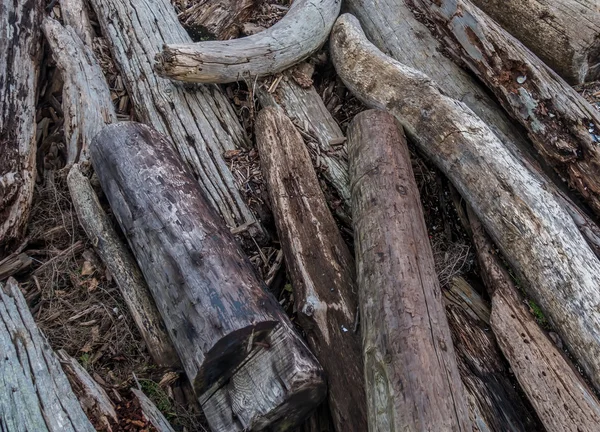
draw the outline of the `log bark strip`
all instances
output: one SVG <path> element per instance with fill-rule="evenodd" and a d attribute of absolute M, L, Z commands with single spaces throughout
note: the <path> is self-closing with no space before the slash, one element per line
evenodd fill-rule
<path fill-rule="evenodd" d="M 340 0 L 297 0 L 291 6 L 285 17 L 268 29 L 254 35 L 230 41 L 210 41 L 194 43 L 171 43 L 164 46 L 162 52 L 156 56 L 156 70 L 163 76 L 179 81 L 206 83 L 228 83 L 278 73 L 307 58 L 321 47 L 327 39 L 332 26 L 339 13 L 341 4 Z"/>
<path fill-rule="evenodd" d="M 495 94 L 504 108 L 525 127 L 534 146 L 542 156 L 590 205 L 599 216 L 600 213 L 600 114 L 572 88 L 518 41 L 482 12 L 468 0 L 412 0 L 415 12 L 428 19 L 435 34 L 443 39 L 445 48 L 479 77 Z"/>
<path fill-rule="evenodd" d="M 299 322 L 306 333 L 309 345 L 322 365 L 328 377 L 329 393 L 329 404 L 337 431 L 367 431 L 362 355 L 360 337 L 353 331 L 357 311 L 358 297 L 354 279 L 354 260 L 340 233 L 328 208 L 302 137 L 280 108 L 269 107 L 262 110 L 256 118 L 255 133 L 263 172 L 265 176 L 278 233 L 285 256 L 287 269 L 292 285 Z"/>
<path fill-rule="evenodd" d="M 469 218 L 473 233 L 473 238 L 484 280 L 492 298 L 491 326 L 496 338 L 516 377 L 548 432 L 560 432 L 564 431 L 583 432 L 597 431 L 600 420 L 600 403 L 592 391 L 564 356 L 549 339 L 526 308 L 523 301 L 506 270 L 493 250 L 493 245 L 475 215 L 471 214 Z"/>
<path fill-rule="evenodd" d="M 503 145 L 494 133 L 462 103 L 443 95 L 426 76 L 387 57 L 367 40 L 356 19 L 350 15 L 344 15 L 337 22 L 332 33 L 331 51 L 336 70 L 349 89 L 360 99 L 371 107 L 386 108 L 398 118 L 414 143 L 445 173 L 482 221 L 537 303 L 541 306 L 556 329 L 596 386 L 600 389 L 600 318 L 596 312 L 600 297 L 597 288 L 600 284 L 600 263 L 583 239 L 572 220 L 552 194 L 545 190 L 542 183 L 523 166 Z"/>
<path fill-rule="evenodd" d="M 177 16 L 184 27 L 191 35 L 199 38 L 212 37 L 221 40 L 228 40 L 238 37 L 241 27 L 250 16 L 253 9 L 257 4 L 258 0 L 201 0 L 195 2 L 188 8 Z"/>
<path fill-rule="evenodd" d="M 35 431 L 64 432 L 95 432 L 94 428 L 86 416 L 73 392 L 57 358 L 46 339 L 37 327 L 16 281 L 11 278 L 4 285 L 0 283 L 0 349 L 2 353 L 0 369 L 0 427 L 7 432 Z"/>
<path fill-rule="evenodd" d="M 545 63 L 571 84 L 578 84 L 600 78 L 600 8 L 595 0 L 474 0 L 472 2 L 531 50 Z"/>
<path fill-rule="evenodd" d="M 406 141 L 394 117 L 382 111 L 370 110 L 357 115 L 348 129 L 352 205 L 361 311 L 369 430 L 402 431 L 440 430 L 449 431 L 471 431 L 464 387 L 461 382 L 432 254 Z"/>
<path fill-rule="evenodd" d="M 252 393 L 253 401 L 242 404 L 242 409 L 253 413 L 257 406 L 265 410 L 266 425 L 275 420 L 272 411 L 286 401 L 293 412 L 305 415 L 321 400 L 325 391 L 321 368 L 294 331 L 286 315 L 257 278 L 253 269 L 227 228 L 213 211 L 190 172 L 184 167 L 166 138 L 149 127 L 136 123 L 121 123 L 108 126 L 95 138 L 91 147 L 92 162 L 117 219 L 134 252 L 188 376 L 201 400 L 213 395 L 215 385 L 223 381 L 236 382 L 244 388 L 239 368 L 265 351 L 262 361 L 246 371 L 255 381 L 274 376 L 267 384 L 276 389 L 284 388 L 283 394 Z M 235 399 L 229 398 L 220 412 L 236 411 Z M 273 348 L 276 339 L 286 341 L 285 345 Z M 206 413 L 209 420 L 220 413 Z M 272 405 L 274 398 L 279 404 Z"/>
<path fill-rule="evenodd" d="M 16 2 L 9 0 L 1 0 L 0 5 L 0 27 L 2 31 L 0 38 L 0 156 L 0 223 L 0 246 L 20 236 L 28 219 L 33 194 L 36 172 L 36 107 L 38 78 L 42 51 L 40 28 L 43 10 L 43 4 L 36 0 L 28 0 Z"/>

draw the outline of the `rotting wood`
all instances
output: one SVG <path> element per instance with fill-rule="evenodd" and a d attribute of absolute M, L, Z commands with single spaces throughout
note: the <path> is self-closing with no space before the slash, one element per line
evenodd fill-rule
<path fill-rule="evenodd" d="M 561 204 L 504 146 L 490 128 L 462 103 L 443 95 L 428 77 L 387 57 L 366 39 L 356 18 L 347 14 L 339 18 L 332 32 L 331 53 L 337 72 L 349 89 L 368 106 L 388 109 L 403 125 L 412 142 L 445 173 L 463 197 L 472 207 L 525 285 L 529 293 L 542 309 L 595 385 L 600 389 L 600 318 L 596 312 L 600 299 L 600 263 Z"/>
<path fill-rule="evenodd" d="M 93 40 L 95 33 L 92 26 L 87 8 L 83 0 L 61 0 L 60 5 L 61 17 L 65 26 L 70 26 L 82 42 L 90 49 L 93 47 Z"/>
<path fill-rule="evenodd" d="M 600 78 L 600 8 L 596 0 L 471 0 L 476 5 L 537 55 L 544 62 L 571 84 L 578 84 Z"/>
<path fill-rule="evenodd" d="M 83 175 L 78 164 L 74 164 L 70 170 L 67 179 L 71 199 L 81 225 L 113 278 L 119 287 L 122 296 L 138 329 L 146 344 L 147 349 L 158 366 L 179 367 L 180 362 L 151 294 L 136 262 L 126 246 L 119 237 L 102 207 L 87 177 Z"/>
<path fill-rule="evenodd" d="M 361 432 L 367 430 L 367 416 L 365 402 L 362 354 L 360 337 L 353 330 L 357 312 L 358 296 L 354 279 L 354 259 L 343 239 L 329 210 L 302 138 L 292 122 L 280 108 L 266 107 L 258 114 L 255 125 L 255 134 L 263 171 L 268 187 L 271 205 L 285 258 L 288 275 L 292 283 L 295 305 L 299 322 L 306 334 L 308 342 L 328 377 L 328 400 L 336 430 Z"/>
<path fill-rule="evenodd" d="M 193 3 L 177 16 L 184 27 L 193 38 L 205 38 L 210 37 L 222 40 L 227 40 L 235 38 L 239 36 L 241 27 L 250 16 L 254 7 L 258 4 L 258 0 L 201 0 L 190 3 Z"/>
<path fill-rule="evenodd" d="M 165 137 L 147 126 L 138 123 L 124 122 L 105 127 L 95 138 L 91 147 L 91 160 L 116 217 L 134 252 L 189 379 L 201 401 L 206 416 L 214 431 L 231 431 L 257 428 L 257 424 L 275 429 L 278 422 L 284 422 L 291 427 L 301 422 L 325 395 L 326 390 L 321 367 L 295 332 L 287 316 L 257 277 L 249 262 L 223 222 L 213 211 L 194 178 L 181 162 Z M 271 389 L 262 392 L 256 382 Z"/>
<path fill-rule="evenodd" d="M 473 238 L 482 272 L 482 276 L 492 299 L 491 327 L 498 342 L 524 392 L 537 412 L 541 421 L 548 432 L 590 432 L 597 431 L 600 424 L 600 403 L 594 394 L 570 363 L 551 341 L 529 312 L 506 270 L 494 252 L 492 243 L 475 215 L 470 211 L 469 219 L 473 233 Z"/>
<path fill-rule="evenodd" d="M 424 217 L 404 135 L 394 117 L 384 111 L 370 110 L 357 115 L 348 128 L 348 138 L 354 233 L 357 262 L 357 277 L 359 289 L 369 429 L 375 431 L 472 431 L 464 387 L 460 378 L 449 328 L 445 313 Z"/>
<path fill-rule="evenodd" d="M 157 432 L 176 432 L 158 408 L 154 404 L 141 390 L 135 389 L 131 389 L 131 391 L 137 399 L 140 405 L 140 407 L 145 418 L 150 422 Z"/>
<path fill-rule="evenodd" d="M 204 83 L 228 83 L 247 79 L 252 81 L 257 77 L 278 73 L 302 61 L 321 48 L 327 39 L 332 26 L 339 13 L 341 4 L 341 0 L 295 0 L 285 17 L 268 29 L 253 35 L 229 41 L 209 41 L 193 43 L 185 43 L 169 42 L 156 57 L 155 67 L 159 74 L 174 80 Z"/>
<path fill-rule="evenodd" d="M 8 432 L 43 431 L 56 432 L 95 432 L 94 428 L 86 416 L 73 392 L 56 356 L 45 337 L 37 327 L 16 281 L 11 278 L 4 284 L 0 284 L 0 350 L 2 354 L 0 365 L 0 417 L 2 430 Z"/>
<path fill-rule="evenodd" d="M 31 209 L 36 173 L 36 108 L 38 79 L 42 52 L 41 33 L 40 29 L 43 11 L 43 3 L 36 0 L 27 0 L 15 2 L 10 0 L 0 0 L 0 28 L 3 29 L 0 39 L 0 234 L 0 247 L 20 237 L 24 229 Z"/>

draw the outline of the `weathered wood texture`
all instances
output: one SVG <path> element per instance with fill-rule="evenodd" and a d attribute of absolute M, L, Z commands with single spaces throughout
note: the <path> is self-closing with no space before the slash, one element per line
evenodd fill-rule
<path fill-rule="evenodd" d="M 519 40 L 569 83 L 578 84 L 600 78 L 600 6 L 596 0 L 473 0 L 473 3 L 481 9 Z"/>
<path fill-rule="evenodd" d="M 109 218 L 104 211 L 87 177 L 83 175 L 77 163 L 71 169 L 67 178 L 70 195 L 80 223 L 101 259 L 116 282 L 133 319 L 146 344 L 148 350 L 155 362 L 161 366 L 172 366 L 176 367 L 180 364 L 179 359 L 146 283 L 135 260 L 115 230 Z"/>
<path fill-rule="evenodd" d="M 157 432 L 176 432 L 158 408 L 154 404 L 141 390 L 131 389 L 131 391 L 137 399 L 139 403 L 144 416 L 154 427 Z"/>
<path fill-rule="evenodd" d="M 90 20 L 87 7 L 83 0 L 61 0 L 60 5 L 61 17 L 65 26 L 70 26 L 82 42 L 90 49 L 93 47 L 93 40 L 95 33 Z"/>
<path fill-rule="evenodd" d="M 267 378 L 261 369 L 266 369 L 274 392 L 284 387 L 283 395 L 252 391 L 252 400 L 241 404 L 241 409 L 250 412 L 258 406 L 265 410 L 266 424 L 273 420 L 272 411 L 284 402 L 289 403 L 291 410 L 301 411 L 304 415 L 318 403 L 325 393 L 320 366 L 293 330 L 288 318 L 257 277 L 253 269 L 228 229 L 213 211 L 190 172 L 185 168 L 164 136 L 141 124 L 127 122 L 108 126 L 96 136 L 91 147 L 91 160 L 116 217 L 133 250 L 187 374 L 201 400 L 214 396 L 213 387 L 223 381 L 234 382 L 239 379 L 240 392 L 252 385 L 240 379 L 238 367 L 247 365 L 264 351 L 261 361 L 246 370 L 252 381 Z M 234 411 L 234 425 L 239 422 L 235 398 L 228 398 L 221 413 Z M 273 349 L 275 337 L 286 342 L 279 349 Z M 206 413 L 209 420 L 220 413 Z M 311 397 L 301 397 L 300 392 L 309 392 Z M 284 400 L 272 405 L 277 397 Z"/>
<path fill-rule="evenodd" d="M 384 111 L 369 110 L 356 116 L 348 129 L 352 207 L 357 263 L 357 278 L 359 288 L 369 428 L 374 431 L 420 431 L 424 430 L 471 431 L 464 387 L 461 381 L 442 300 L 442 295 L 435 271 L 433 257 L 405 138 L 395 118 Z"/>
<path fill-rule="evenodd" d="M 95 432 L 94 428 L 86 416 L 73 392 L 56 356 L 50 347 L 47 340 L 37 327 L 16 281 L 11 278 L 4 285 L 0 283 L 0 351 L 2 355 L 0 366 L 0 428 L 7 432 L 45 431 L 54 432 Z"/>
<path fill-rule="evenodd" d="M 600 316 L 595 312 L 600 300 L 600 263 L 579 232 L 568 214 L 554 197 L 502 144 L 487 125 L 462 103 L 443 95 L 431 80 L 421 73 L 405 66 L 386 56 L 367 40 L 357 20 L 350 15 L 343 15 L 334 26 L 331 46 L 332 56 L 337 72 L 348 87 L 358 98 L 371 107 L 386 108 L 398 118 L 415 145 L 445 173 L 463 197 L 468 202 L 527 287 L 528 291 L 545 312 L 573 354 L 598 388 L 600 388 Z"/>
<path fill-rule="evenodd" d="M 286 267 L 293 288 L 295 305 L 299 322 L 306 334 L 308 342 L 328 377 L 328 400 L 337 431 L 367 431 L 367 417 L 365 401 L 361 340 L 354 330 L 358 303 L 358 295 L 354 279 L 355 269 L 353 257 L 343 239 L 329 210 L 301 135 L 280 108 L 267 107 L 258 114 L 255 126 L 255 134 L 263 173 L 265 177 L 279 237 L 285 255 Z"/>
<path fill-rule="evenodd" d="M 247 146 L 248 140 L 229 101 L 217 86 L 186 86 L 158 77 L 152 69 L 153 56 L 167 43 L 190 43 L 191 39 L 178 21 L 174 9 L 168 0 L 91 0 L 104 34 L 108 40 L 115 62 L 121 71 L 127 88 L 136 108 L 139 119 L 169 137 L 183 159 L 191 168 L 211 204 L 219 213 L 230 227 L 253 223 L 256 219 L 240 195 L 232 176 L 222 156 L 225 151 Z M 257 236 L 261 235 L 260 230 L 252 226 L 250 232 Z"/>
<path fill-rule="evenodd" d="M 28 219 L 32 201 L 36 172 L 36 100 L 38 79 L 42 50 L 40 25 L 41 26 L 43 4 L 35 0 L 18 1 L 2 0 L 0 4 L 0 194 L 0 246 L 20 236 Z"/>
<path fill-rule="evenodd" d="M 569 362 L 546 335 L 526 308 L 523 300 L 497 255 L 489 238 L 475 215 L 471 214 L 469 218 L 482 275 L 492 299 L 491 327 L 501 348 L 521 386 L 548 432 L 570 431 L 577 432 L 588 432 L 597 431 L 600 424 L 600 403 L 592 391 L 585 383 Z"/>
<path fill-rule="evenodd" d="M 193 43 L 184 43 L 173 41 L 164 46 L 162 52 L 156 56 L 156 70 L 163 76 L 176 80 L 205 83 L 227 83 L 269 75 L 282 71 L 307 58 L 321 47 L 327 39 L 332 26 L 339 13 L 341 4 L 340 0 L 298 0 L 293 2 L 284 18 L 268 29 L 253 35 L 229 41 L 209 41 Z"/>
<path fill-rule="evenodd" d="M 87 150 L 92 139 L 105 125 L 116 121 L 116 115 L 109 89 L 102 71 L 90 46 L 85 46 L 75 30 L 68 26 L 64 27 L 57 21 L 46 17 L 43 22 L 43 30 L 63 79 L 62 105 L 64 114 L 64 128 L 67 151 L 67 165 L 88 159 Z"/>
<path fill-rule="evenodd" d="M 444 46 L 448 52 L 462 62 L 494 92 L 505 109 L 525 127 L 534 146 L 542 156 L 590 205 L 599 216 L 600 213 L 600 114 L 581 96 L 518 41 L 482 12 L 468 0 L 413 0 L 414 10 L 423 19 L 427 19 L 435 34 L 444 41 Z"/>

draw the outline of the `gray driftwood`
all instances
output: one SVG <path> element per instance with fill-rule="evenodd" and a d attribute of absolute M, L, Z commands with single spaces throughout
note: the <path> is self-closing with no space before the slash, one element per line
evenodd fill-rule
<path fill-rule="evenodd" d="M 530 49 L 549 66 L 571 84 L 578 84 L 600 78 L 600 8 L 596 0 L 472 0 L 476 5 Z"/>
<path fill-rule="evenodd" d="M 266 427 L 283 420 L 277 410 L 284 404 L 288 409 L 286 421 L 293 425 L 301 421 L 325 396 L 325 387 L 320 366 L 293 329 L 286 315 L 259 280 L 243 252 L 225 225 L 210 206 L 190 172 L 186 169 L 165 137 L 145 125 L 127 122 L 107 126 L 95 138 L 91 147 L 91 160 L 116 217 L 134 253 L 147 282 L 189 379 L 201 400 L 204 410 L 213 430 L 232 430 L 254 427 L 257 415 Z M 219 406 L 213 399 L 223 386 L 232 386 L 226 397 Z M 257 380 L 272 390 L 263 392 L 253 386 Z M 232 417 L 232 423 L 221 424 L 221 417 Z"/>
<path fill-rule="evenodd" d="M 332 58 L 339 76 L 356 96 L 371 107 L 386 108 L 397 117 L 414 143 L 427 156 L 446 174 L 463 197 L 468 202 L 527 287 L 529 293 L 541 307 L 596 386 L 600 388 L 600 317 L 596 311 L 600 298 L 600 263 L 585 241 L 571 218 L 554 196 L 506 148 L 490 128 L 462 103 L 443 95 L 428 77 L 387 57 L 366 39 L 357 20 L 352 15 L 342 15 L 334 27 L 331 40 Z"/>
<path fill-rule="evenodd" d="M 16 281 L 11 278 L 4 284 L 0 283 L 0 350 L 2 358 L 0 366 L 0 429 L 7 432 L 47 431 L 52 432 L 92 432 L 96 430 L 89 421 L 73 392 L 57 358 L 45 337 L 37 327 Z"/>
<path fill-rule="evenodd" d="M 19 237 L 24 229 L 30 212 L 36 174 L 36 108 L 38 79 L 42 50 L 40 25 L 42 20 L 43 6 L 41 2 L 34 0 L 18 1 L 0 0 L 0 26 L 2 33 L 0 42 L 0 247 L 7 242 Z"/>
<path fill-rule="evenodd" d="M 354 280 L 354 259 L 343 239 L 329 210 L 301 135 L 280 108 L 267 107 L 258 114 L 255 126 L 255 133 L 263 171 L 266 181 L 279 237 L 285 256 L 287 273 L 292 283 L 295 305 L 300 323 L 306 334 L 309 345 L 327 374 L 329 388 L 328 399 L 336 430 L 361 432 L 367 430 L 367 417 L 365 401 L 362 354 L 360 336 L 353 330 L 357 317 L 358 295 Z"/>
<path fill-rule="evenodd" d="M 404 135 L 394 117 L 382 111 L 370 110 L 356 116 L 349 127 L 348 134 L 353 221 L 361 315 L 369 429 L 375 431 L 472 431 L 464 388 L 460 378 L 430 244 Z"/>
<path fill-rule="evenodd" d="M 84 0 L 61 0 L 60 3 L 61 18 L 66 26 L 70 26 L 85 45 L 91 49 L 93 45 L 94 32 Z"/>
<path fill-rule="evenodd" d="M 176 432 L 161 412 L 147 396 L 141 390 L 135 389 L 130 389 L 137 399 L 140 405 L 144 417 L 150 422 L 157 432 Z"/>
<path fill-rule="evenodd" d="M 327 39 L 332 26 L 339 13 L 341 4 L 340 0 L 298 0 L 293 2 L 284 18 L 268 29 L 253 35 L 229 41 L 209 41 L 194 43 L 170 41 L 156 57 L 156 69 L 162 75 L 175 80 L 206 83 L 228 83 L 273 74 L 284 70 L 307 58 L 321 47 Z"/>

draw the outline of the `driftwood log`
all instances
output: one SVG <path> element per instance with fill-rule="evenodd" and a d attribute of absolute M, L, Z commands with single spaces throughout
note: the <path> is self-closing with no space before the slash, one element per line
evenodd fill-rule
<path fill-rule="evenodd" d="M 112 209 L 140 265 L 187 375 L 200 399 L 211 426 L 220 422 L 222 417 L 234 413 L 233 427 L 242 429 L 251 425 L 242 424 L 245 417 L 253 422 L 256 411 L 263 415 L 265 426 L 283 420 L 274 416 L 274 412 L 285 401 L 288 411 L 286 420 L 290 426 L 300 422 L 325 396 L 325 387 L 320 366 L 294 331 L 286 315 L 259 280 L 247 259 L 229 231 L 210 206 L 190 172 L 183 166 L 170 144 L 164 136 L 141 124 L 128 122 L 108 126 L 96 136 L 91 147 L 91 159 Z M 217 412 L 207 410 L 207 399 L 215 397 L 214 385 L 222 386 L 233 385 L 241 401 L 231 397 L 215 404 Z M 256 391 L 253 383 L 274 376 L 262 386 L 272 386 L 272 393 Z"/>
<path fill-rule="evenodd" d="M 555 71 L 571 84 L 578 84 L 600 78 L 600 9 L 596 0 L 473 0 L 473 3 L 481 9 L 519 40 Z"/>
<path fill-rule="evenodd" d="M 201 0 L 193 2 L 184 1 L 175 3 L 184 3 L 184 7 L 189 5 L 185 3 L 192 3 L 185 10 L 178 14 L 179 20 L 191 36 L 196 39 L 200 39 L 209 37 L 224 40 L 232 39 L 238 37 L 241 27 L 250 16 L 254 7 L 258 4 L 258 0 Z"/>
<path fill-rule="evenodd" d="M 4 285 L 0 283 L 0 349 L 2 353 L 0 369 L 0 426 L 3 431 L 95 432 L 94 428 L 84 413 L 70 386 L 57 357 L 51 349 L 47 340 L 37 327 L 16 281 L 11 278 Z"/>
<path fill-rule="evenodd" d="M 382 111 L 370 110 L 357 115 L 348 130 L 352 207 L 357 263 L 357 276 L 360 300 L 369 430 L 393 431 L 420 430 L 471 431 L 464 387 L 461 381 L 442 300 L 442 295 L 435 271 L 433 257 L 405 138 L 394 117 Z"/>
<path fill-rule="evenodd" d="M 600 403 L 593 392 L 540 327 L 525 306 L 523 300 L 499 258 L 494 252 L 492 243 L 474 214 L 469 217 L 483 279 L 490 293 L 492 300 L 491 327 L 501 348 L 521 386 L 548 432 L 570 431 L 577 432 L 590 432 L 598 430 L 600 423 Z"/>
<path fill-rule="evenodd" d="M 38 78 L 42 53 L 41 34 L 40 30 L 43 10 L 42 3 L 34 0 L 14 2 L 10 0 L 1 0 L 0 5 L 0 26 L 3 30 L 0 39 L 0 155 L 0 233 L 0 246 L 21 236 L 30 212 L 36 174 L 36 109 Z"/>
<path fill-rule="evenodd" d="M 327 39 L 332 26 L 339 13 L 341 4 L 340 0 L 297 0 L 291 6 L 285 17 L 268 29 L 253 35 L 229 41 L 209 41 L 193 43 L 169 42 L 156 57 L 156 69 L 160 75 L 176 80 L 205 83 L 225 83 L 239 81 L 246 79 L 253 81 L 255 77 L 270 75 L 284 70 L 307 58 L 321 47 Z"/>
<path fill-rule="evenodd" d="M 61 16 L 65 26 L 69 26 L 73 29 L 75 33 L 86 46 L 91 49 L 93 46 L 94 31 L 89 16 L 88 10 L 83 0 L 62 0 L 60 3 Z"/>
<path fill-rule="evenodd" d="M 328 377 L 329 395 L 328 401 L 336 429 L 340 431 L 367 431 L 361 340 L 354 330 L 357 315 L 358 296 L 354 280 L 354 259 L 343 239 L 328 208 L 302 137 L 280 108 L 269 107 L 262 110 L 256 119 L 255 132 L 263 172 L 265 176 L 279 237 L 285 256 L 286 266 L 292 285 L 299 322 L 306 333 L 308 342 Z"/>
<path fill-rule="evenodd" d="M 529 293 L 541 307 L 596 386 L 600 389 L 600 318 L 596 312 L 596 305 L 600 303 L 600 263 L 579 232 L 569 215 L 554 197 L 504 146 L 492 130 L 462 103 L 443 95 L 431 80 L 421 73 L 405 66 L 386 56 L 367 40 L 357 20 L 352 15 L 342 15 L 332 31 L 331 53 L 336 70 L 349 89 L 361 100 L 371 107 L 386 108 L 397 117 L 414 143 L 450 180 L 473 209 L 527 287 Z"/>

